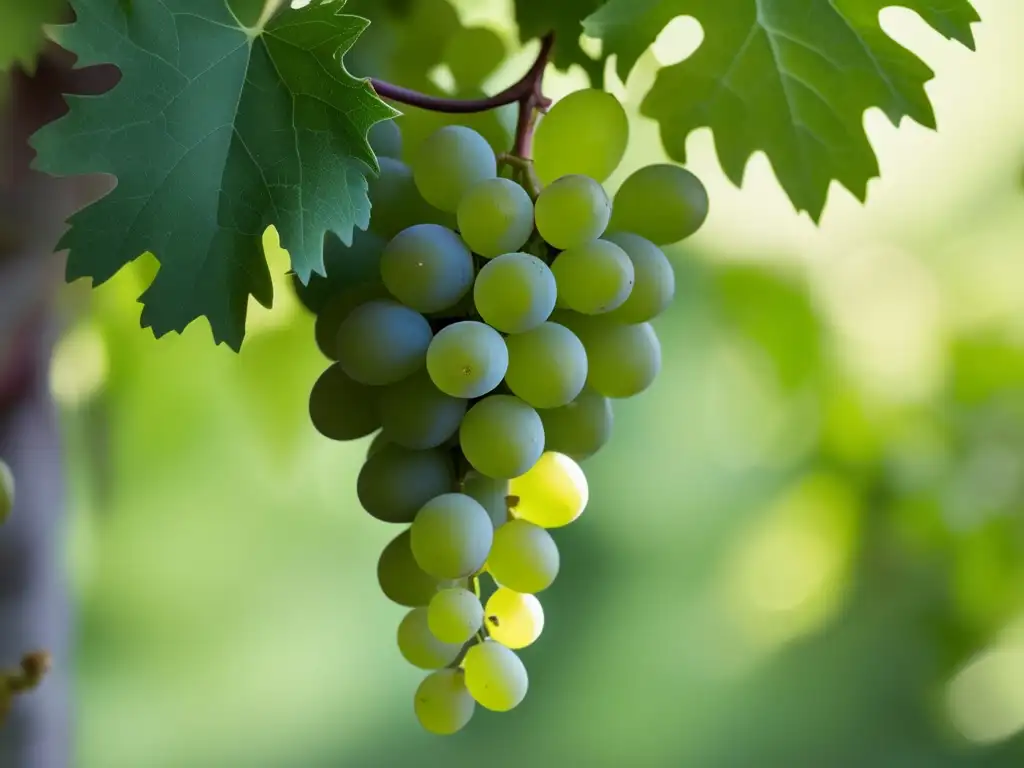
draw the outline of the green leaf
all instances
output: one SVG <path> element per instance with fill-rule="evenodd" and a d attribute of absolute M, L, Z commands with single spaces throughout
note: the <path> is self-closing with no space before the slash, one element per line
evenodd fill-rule
<path fill-rule="evenodd" d="M 0 0 L 0 71 L 5 72 L 15 65 L 20 65 L 30 71 L 34 68 L 35 60 L 45 41 L 43 26 L 58 21 L 65 8 L 64 0 Z"/>
<path fill-rule="evenodd" d="M 704 26 L 704 41 L 690 58 L 660 71 L 640 110 L 658 121 L 667 153 L 680 163 L 686 160 L 685 141 L 692 130 L 706 126 L 712 129 L 720 161 L 727 176 L 739 186 L 748 159 L 755 151 L 764 150 L 793 205 L 819 220 L 831 180 L 837 180 L 863 202 L 868 181 L 879 174 L 878 164 L 863 127 L 863 112 L 877 105 L 896 126 L 904 116 L 933 129 L 936 121 L 924 85 L 934 74 L 922 61 L 887 36 L 879 25 L 879 12 L 893 0 L 611 0 L 583 22 L 587 34 L 603 39 L 605 53 L 617 55 L 619 73 L 623 78 L 668 22 L 679 15 L 692 15 Z M 972 23 L 980 19 L 968 0 L 903 0 L 897 4 L 913 10 L 940 33 L 973 49 Z"/>
<path fill-rule="evenodd" d="M 260 239 L 267 226 L 275 224 L 300 280 L 324 273 L 323 242 L 328 231 L 350 244 L 355 226 L 365 230 L 369 220 L 366 174 L 379 169 L 366 137 L 370 125 L 397 114 L 377 97 L 367 82 L 351 77 L 340 59 L 368 24 L 364 19 L 340 13 L 343 2 L 319 0 L 300 10 L 284 9 L 262 29 L 245 27 L 232 15 L 225 0 L 168 0 L 135 4 L 127 17 L 119 0 L 72 0 L 77 22 L 60 29 L 60 42 L 79 56 L 79 66 L 111 62 L 122 71 L 122 79 L 109 94 L 96 98 L 69 97 L 70 114 L 38 132 L 32 141 L 39 153 L 38 168 L 53 175 L 112 174 L 119 180 L 115 191 L 75 215 L 58 248 L 69 249 L 67 279 L 88 277 L 101 284 L 144 252 L 152 251 L 160 262 L 160 271 L 142 297 L 142 324 L 159 336 L 183 329 L 198 317 L 208 317 L 215 341 L 241 348 L 249 295 L 269 306 L 273 291 Z"/>
<path fill-rule="evenodd" d="M 520 39 L 524 42 L 554 32 L 557 39 L 552 54 L 552 61 L 557 68 L 564 70 L 575 64 L 580 65 L 587 73 L 592 83 L 599 85 L 603 82 L 603 65 L 608 49 L 597 60 L 588 56 L 579 45 L 579 38 L 585 32 L 581 20 L 599 8 L 602 0 L 515 0 L 515 18 L 519 28 Z M 625 0 L 626 5 L 636 0 Z"/>

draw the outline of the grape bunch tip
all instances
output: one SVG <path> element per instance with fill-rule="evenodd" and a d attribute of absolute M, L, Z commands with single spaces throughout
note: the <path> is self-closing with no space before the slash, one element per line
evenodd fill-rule
<path fill-rule="evenodd" d="M 525 700 L 529 673 L 516 652 L 536 642 L 544 628 L 544 611 L 537 595 L 552 585 L 561 567 L 554 531 L 576 521 L 590 501 L 587 479 L 578 462 L 595 454 L 611 437 L 613 399 L 633 397 L 649 387 L 661 368 L 661 346 L 650 322 L 668 307 L 675 293 L 674 271 L 661 248 L 694 234 L 707 216 L 708 196 L 697 177 L 679 166 L 660 164 L 638 169 L 610 198 L 602 185 L 620 163 L 626 148 L 628 121 L 619 101 L 603 91 L 585 88 L 555 103 L 535 128 L 533 164 L 512 165 L 507 179 L 492 148 L 478 132 L 461 125 L 445 125 L 424 141 L 406 165 L 398 129 L 370 132 L 382 172 L 371 184 L 371 228 L 329 259 L 327 276 L 296 287 L 300 298 L 317 316 L 315 339 L 331 363 L 312 387 L 308 412 L 315 429 L 332 440 L 355 440 L 376 433 L 356 482 L 359 502 L 376 519 L 403 527 L 379 555 L 377 579 L 386 598 L 408 609 L 397 630 L 397 648 L 409 663 L 428 672 L 413 696 L 413 712 L 426 731 L 453 735 L 468 724 L 476 707 L 507 712 Z"/>

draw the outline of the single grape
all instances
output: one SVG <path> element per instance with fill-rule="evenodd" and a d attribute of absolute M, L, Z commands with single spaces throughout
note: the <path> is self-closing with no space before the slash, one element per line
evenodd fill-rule
<path fill-rule="evenodd" d="M 554 308 L 557 296 L 556 280 L 550 269 L 541 259 L 529 254 L 516 252 L 499 255 L 484 265 L 477 276 L 473 292 L 475 309 L 487 324 L 504 333 L 515 334 L 529 331 L 547 320 Z"/>
<path fill-rule="evenodd" d="M 470 187 L 481 181 L 496 177 L 497 167 L 495 153 L 484 137 L 471 128 L 458 125 L 449 125 L 443 127 L 424 140 L 417 152 L 412 164 L 414 181 L 422 197 L 433 206 L 443 211 L 455 213 L 462 197 Z"/>
<path fill-rule="evenodd" d="M 303 285 L 296 275 L 292 275 L 296 295 L 305 307 L 319 316 L 328 302 L 336 295 L 354 287 L 369 283 L 380 283 L 380 257 L 386 241 L 373 231 L 356 229 L 353 233 L 352 245 L 347 246 L 332 232 L 328 232 L 324 242 L 324 266 L 326 275 L 312 274 L 307 285 Z M 338 318 L 329 337 L 329 343 L 333 345 L 337 326 L 343 318 Z M 379 296 L 386 296 L 386 291 Z"/>
<path fill-rule="evenodd" d="M 529 331 L 509 336 L 506 340 L 509 357 L 509 364 L 505 379 L 512 392 L 528 404 L 538 409 L 555 408 L 566 405 L 579 395 L 586 381 L 588 364 L 584 346 L 574 333 L 564 326 L 550 322 L 546 322 Z"/>
<path fill-rule="evenodd" d="M 565 175 L 576 174 L 588 176 L 603 183 L 614 171 L 621 161 L 627 147 L 629 128 L 627 115 L 616 97 L 603 90 L 590 88 L 573 92 L 555 103 L 538 123 L 533 142 L 534 167 L 541 181 L 546 185 Z"/>
<path fill-rule="evenodd" d="M 560 408 L 542 410 L 538 412 L 543 422 L 545 433 L 545 450 L 563 453 L 579 461 L 591 456 L 607 443 L 611 434 L 613 423 L 613 413 L 610 400 L 586 386 L 574 401 Z"/>
<path fill-rule="evenodd" d="M 474 499 L 462 493 L 443 493 L 425 503 L 416 515 L 411 530 L 411 546 L 416 561 L 425 572 L 440 579 L 458 579 L 467 577 L 480 570 L 487 558 L 494 535 L 494 529 L 486 510 Z"/>
<path fill-rule="evenodd" d="M 597 392 L 611 398 L 628 398 L 640 393 L 651 385 L 661 369 L 661 348 L 656 334 L 650 324 L 623 325 L 603 318 L 577 331 L 587 353 L 589 367 L 587 385 Z"/>
<path fill-rule="evenodd" d="M 506 372 L 508 364 L 508 353 L 505 341 L 497 331 L 483 323 L 472 321 L 460 321 L 445 327 L 435 336 L 426 353 L 426 366 L 431 379 L 439 390 L 451 396 L 468 399 L 480 397 L 491 391 L 500 383 Z"/>
<path fill-rule="evenodd" d="M 525 189 L 513 180 L 497 177 L 487 179 L 472 186 L 463 195 L 458 205 L 457 218 L 459 232 L 471 249 L 485 258 L 492 258 L 502 254 L 517 251 L 526 243 L 533 231 L 533 203 Z"/>
<path fill-rule="evenodd" d="M 362 506 L 372 517 L 387 523 L 411 523 L 422 506 L 432 499 L 451 490 L 455 482 L 454 468 L 448 454 L 444 450 L 414 451 L 389 443 L 366 461 L 357 477 L 357 495 Z"/>
<path fill-rule="evenodd" d="M 542 591 L 551 585 L 558 574 L 560 563 L 559 551 L 550 534 L 542 527 L 523 519 L 513 519 L 495 531 L 490 554 L 487 560 L 487 568 L 499 584 L 517 592 L 533 594 Z"/>
<path fill-rule="evenodd" d="M 461 587 L 453 587 L 440 590 L 432 598 L 428 606 L 428 624 L 431 631 L 437 638 L 445 642 L 464 644 L 482 627 L 484 610 L 479 599 L 473 592 Z"/>
<path fill-rule="evenodd" d="M 446 643 L 436 638 L 430 630 L 428 623 L 428 609 L 424 607 L 416 607 L 408 612 L 399 625 L 397 634 L 398 646 L 402 655 L 409 663 L 418 668 L 430 670 L 442 668 L 454 661 L 462 649 L 462 644 Z"/>
<path fill-rule="evenodd" d="M 439 446 L 456 434 L 467 408 L 467 400 L 452 397 L 442 392 L 434 385 L 425 369 L 421 369 L 409 377 L 380 391 L 379 402 L 380 420 L 384 436 L 393 443 L 411 449 L 427 449 Z"/>
<path fill-rule="evenodd" d="M 461 448 L 467 460 L 474 469 L 487 476 L 498 479 L 508 479 L 524 474 L 539 458 L 543 450 L 544 439 L 542 422 L 535 409 L 516 397 L 505 395 L 493 395 L 480 401 L 471 407 L 464 418 L 459 433 Z"/>
<path fill-rule="evenodd" d="M 509 711 L 522 702 L 528 690 L 528 677 L 526 669 L 519 657 L 510 649 L 491 640 L 472 646 L 467 652 L 463 662 L 466 687 L 474 700 L 487 709 L 500 712 Z"/>
<path fill-rule="evenodd" d="M 385 157 L 397 159 L 401 157 L 402 151 L 402 137 L 399 127 L 394 119 L 388 119 L 373 124 L 368 133 L 368 141 L 378 159 Z"/>
<path fill-rule="evenodd" d="M 640 168 L 625 180 L 615 195 L 611 225 L 611 230 L 635 233 L 660 246 L 675 243 L 695 233 L 705 221 L 709 208 L 707 192 L 700 180 L 688 170 L 672 164 L 655 164 Z"/>
<path fill-rule="evenodd" d="M 634 278 L 632 290 L 624 303 L 609 313 L 608 318 L 622 323 L 633 324 L 650 321 L 661 313 L 670 305 L 675 293 L 675 280 L 673 268 L 662 250 L 645 238 L 631 233 L 614 233 L 605 236 L 605 240 L 615 243 L 627 254 L 633 266 Z"/>
<path fill-rule="evenodd" d="M 351 311 L 338 329 L 337 344 L 338 360 L 346 374 L 356 381 L 368 385 L 381 386 L 397 382 L 413 373 L 423 365 L 433 334 L 428 321 L 419 313 L 394 301 L 378 300 L 363 304 Z"/>
<path fill-rule="evenodd" d="M 370 434 L 381 426 L 379 406 L 379 393 L 374 389 L 354 381 L 344 372 L 339 364 L 335 363 L 325 370 L 316 381 L 311 391 L 309 402 L 310 419 L 318 432 L 329 439 L 343 441 L 358 439 Z"/>
<path fill-rule="evenodd" d="M 522 594 L 501 586 L 489 597 L 484 611 L 486 628 L 491 639 L 510 649 L 516 650 L 529 646 L 538 639 L 544 628 L 544 613 L 540 602 L 533 594 Z"/>
<path fill-rule="evenodd" d="M 427 675 L 417 688 L 414 699 L 414 712 L 421 726 L 430 733 L 437 735 L 452 735 L 466 726 L 472 717 L 476 704 L 465 685 L 465 675 L 463 669 L 439 669 Z"/>
<path fill-rule="evenodd" d="M 316 344 L 323 355 L 334 362 L 338 359 L 337 339 L 340 326 L 354 309 L 370 301 L 390 298 L 387 290 L 379 280 L 339 289 L 327 299 L 317 311 L 314 330 Z M 376 268 L 379 273 L 379 262 Z"/>
<path fill-rule="evenodd" d="M 634 281 L 634 267 L 627 253 L 619 246 L 607 240 L 600 239 L 563 251 L 552 264 L 552 271 L 557 281 L 559 304 L 581 313 L 590 315 L 606 313 L 622 305 L 630 295 Z"/>
<path fill-rule="evenodd" d="M 378 157 L 380 173 L 377 177 L 370 177 L 368 181 L 368 195 L 371 202 L 370 228 L 387 241 L 399 232 L 413 225 L 426 222 L 440 224 L 445 226 L 454 225 L 454 217 L 438 210 L 425 201 L 416 187 L 411 169 L 402 161 L 389 157 Z"/>
<path fill-rule="evenodd" d="M 14 504 L 15 496 L 15 484 L 13 475 L 7 463 L 0 459 L 0 524 L 6 521 L 10 514 Z"/>
<path fill-rule="evenodd" d="M 384 284 L 393 296 L 407 306 L 421 313 L 433 313 L 450 308 L 469 292 L 474 280 L 474 267 L 471 251 L 457 234 L 448 228 L 429 223 L 414 225 L 398 233 L 385 247 L 380 259 L 381 276 Z"/>
<path fill-rule="evenodd" d="M 549 451 L 544 453 L 535 465 L 527 473 L 510 481 L 510 493 L 516 500 L 514 511 L 515 517 L 549 529 L 565 526 L 577 519 L 585 508 L 589 498 L 588 484 L 584 472 L 575 461 L 566 455 Z"/>
<path fill-rule="evenodd" d="M 409 607 L 427 606 L 439 587 L 438 580 L 425 573 L 417 564 L 411 550 L 411 533 L 407 528 L 384 547 L 378 560 L 377 575 L 380 588 L 386 597 L 397 604 Z"/>
<path fill-rule="evenodd" d="M 495 528 L 507 522 L 509 518 L 508 504 L 509 484 L 508 480 L 491 478 L 474 471 L 469 471 L 462 482 L 461 492 L 473 498 L 481 504 L 487 512 Z"/>
<path fill-rule="evenodd" d="M 603 234 L 609 222 L 612 206 L 606 193 L 599 183 L 586 176 L 569 174 L 556 180 L 542 190 L 535 203 L 535 214 L 536 228 L 543 239 L 554 248 L 562 250 L 582 245 L 598 238 Z"/>

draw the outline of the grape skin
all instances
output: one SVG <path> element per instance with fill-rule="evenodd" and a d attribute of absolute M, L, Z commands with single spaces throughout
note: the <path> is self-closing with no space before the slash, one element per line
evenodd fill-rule
<path fill-rule="evenodd" d="M 505 587 L 500 587 L 489 597 L 484 610 L 486 627 L 490 638 L 508 648 L 515 650 L 524 648 L 535 642 L 543 631 L 545 618 L 541 603 L 534 595 L 519 593 Z"/>
<path fill-rule="evenodd" d="M 548 529 L 562 527 L 576 520 L 584 510 L 589 499 L 589 489 L 585 474 L 575 461 L 563 454 L 549 451 L 544 453 L 535 465 L 527 473 L 510 481 L 510 494 L 518 500 L 514 510 L 516 517 Z"/>
<path fill-rule="evenodd" d="M 388 443 L 364 463 L 357 478 L 357 495 L 362 506 L 373 517 L 386 523 L 412 523 L 421 507 L 430 500 L 450 490 L 455 482 L 454 468 L 449 457 L 443 450 L 415 451 Z"/>
<path fill-rule="evenodd" d="M 476 704 L 466 688 L 464 671 L 460 669 L 439 669 L 426 676 L 418 687 L 414 697 L 414 712 L 421 726 L 429 732 L 438 735 L 451 735 L 459 731 L 467 725 L 475 711 Z"/>
<path fill-rule="evenodd" d="M 593 455 L 610 440 L 614 418 L 610 399 L 586 386 L 574 401 L 560 408 L 539 410 L 545 432 L 545 450 L 559 452 L 580 461 Z"/>
<path fill-rule="evenodd" d="M 488 640 L 471 647 L 466 653 L 463 663 L 465 674 L 465 684 L 470 694 L 477 703 L 489 710 L 503 712 L 513 709 L 524 699 L 528 689 L 528 675 L 525 667 L 519 658 L 513 651 L 494 641 Z"/>
<path fill-rule="evenodd" d="M 463 644 L 479 631 L 483 623 L 484 611 L 479 599 L 473 592 L 461 587 L 453 587 L 440 590 L 432 598 L 428 606 L 428 624 L 431 631 L 437 638 L 445 642 Z"/>
<path fill-rule="evenodd" d="M 439 579 L 458 579 L 467 577 L 480 570 L 486 560 L 493 541 L 494 529 L 486 510 L 471 497 L 460 493 L 444 493 L 426 502 L 416 515 L 411 528 L 411 546 L 416 561 L 425 572 Z"/>
<path fill-rule="evenodd" d="M 400 158 L 402 151 L 402 138 L 400 130 L 394 119 L 388 119 L 373 124 L 368 131 L 368 141 L 379 161 L 380 157 Z"/>
<path fill-rule="evenodd" d="M 454 224 L 453 218 L 436 209 L 425 201 L 415 185 L 412 170 L 404 163 L 391 157 L 378 157 L 380 176 L 368 178 L 368 196 L 371 202 L 370 229 L 388 241 L 401 231 L 418 223 Z"/>
<path fill-rule="evenodd" d="M 469 292 L 474 280 L 474 266 L 471 252 L 457 233 L 441 225 L 427 223 L 414 225 L 399 232 L 385 247 L 380 259 L 380 272 L 384 284 L 393 296 L 405 305 L 421 313 L 434 313 L 450 308 Z"/>
<path fill-rule="evenodd" d="M 634 266 L 627 253 L 618 245 L 607 240 L 598 239 L 563 251 L 555 260 L 551 268 L 556 280 L 559 300 L 565 306 L 575 311 L 590 315 L 606 313 L 619 307 L 628 299 L 634 284 Z"/>
<path fill-rule="evenodd" d="M 354 309 L 372 300 L 391 300 L 388 291 L 378 279 L 372 282 L 341 289 L 327 298 L 317 312 L 314 329 L 316 344 L 323 355 L 333 361 L 338 361 L 337 336 L 341 325 Z M 379 262 L 376 268 L 379 277 Z"/>
<path fill-rule="evenodd" d="M 557 249 L 563 250 L 583 245 L 600 237 L 608 225 L 612 210 L 611 202 L 601 185 L 589 177 L 578 175 L 562 176 L 542 190 L 535 203 L 535 219 L 537 231 L 546 242 Z"/>
<path fill-rule="evenodd" d="M 439 669 L 446 666 L 456 659 L 462 648 L 462 644 L 446 643 L 436 638 L 430 631 L 428 623 L 428 609 L 423 607 L 415 607 L 407 613 L 399 625 L 397 633 L 398 646 L 401 654 L 413 666 L 428 670 Z"/>
<path fill-rule="evenodd" d="M 472 467 L 482 474 L 495 479 L 509 479 L 525 473 L 539 458 L 543 450 L 544 438 L 542 421 L 534 409 L 519 398 L 507 395 L 493 395 L 480 401 L 470 408 L 463 420 L 459 433 L 460 445 L 465 457 Z"/>
<path fill-rule="evenodd" d="M 322 373 L 313 386 L 309 400 L 309 416 L 316 430 L 329 439 L 341 441 L 355 440 L 370 434 L 381 426 L 379 407 L 379 395 L 376 390 L 354 381 L 346 375 L 339 364 L 335 363 Z"/>
<path fill-rule="evenodd" d="M 581 341 L 567 328 L 554 322 L 546 322 L 528 332 L 509 336 L 506 341 L 509 355 L 509 364 L 506 376 L 506 383 L 513 393 L 528 404 L 538 409 L 555 408 L 566 405 L 579 395 L 586 381 L 588 368 L 587 354 Z"/>
<path fill-rule="evenodd" d="M 487 561 L 487 569 L 500 585 L 521 593 L 535 594 L 549 587 L 557 576 L 560 565 L 560 557 L 556 544 L 547 530 L 526 520 L 513 519 L 495 531 L 491 551 Z"/>
<path fill-rule="evenodd" d="M 626 324 L 635 324 L 650 321 L 659 315 L 671 304 L 675 291 L 675 278 L 672 266 L 662 250 L 648 240 L 636 234 L 620 232 L 606 235 L 605 239 L 618 245 L 627 255 L 633 265 L 634 279 L 632 290 L 624 303 L 608 314 L 609 319 Z"/>
<path fill-rule="evenodd" d="M 353 233 L 352 243 L 348 247 L 333 233 L 329 233 L 324 242 L 324 276 L 313 272 L 306 286 L 302 284 L 297 275 L 292 276 L 296 295 L 305 307 L 320 316 L 326 304 L 336 295 L 354 287 L 360 287 L 368 283 L 379 283 L 380 256 L 387 242 L 373 231 L 356 229 Z M 330 332 L 329 343 L 333 346 L 337 325 L 345 318 L 339 317 Z M 387 296 L 385 291 L 374 298 Z M 333 359 L 333 353 L 327 355 Z"/>
<path fill-rule="evenodd" d="M 618 99 L 606 91 L 591 88 L 573 92 L 555 103 L 541 119 L 535 131 L 533 147 L 534 167 L 541 181 L 546 185 L 565 175 L 578 174 L 588 176 L 599 182 L 604 182 L 619 165 L 626 150 L 629 132 L 628 118 Z"/>
<path fill-rule="evenodd" d="M 380 391 L 379 399 L 380 423 L 385 439 L 406 448 L 423 450 L 437 447 L 456 434 L 467 408 L 467 401 L 443 393 L 434 385 L 425 369 L 421 369 L 409 377 Z"/>
<path fill-rule="evenodd" d="M 423 365 L 433 334 L 428 322 L 421 314 L 396 302 L 380 300 L 368 302 L 352 310 L 339 328 L 337 336 L 338 360 L 346 374 L 356 381 L 367 385 L 380 386 L 395 383 L 410 375 Z"/>
<path fill-rule="evenodd" d="M 412 163 L 413 179 L 424 200 L 444 212 L 455 213 L 462 197 L 470 187 L 481 181 L 497 176 L 497 164 L 493 149 L 479 133 L 467 127 L 458 125 L 447 125 L 436 131 L 423 141 Z"/>
<path fill-rule="evenodd" d="M 502 381 L 508 366 L 508 353 L 505 341 L 498 332 L 483 323 L 472 321 L 461 321 L 445 327 L 435 336 L 426 353 L 426 365 L 431 379 L 439 390 L 451 396 L 468 399 L 481 397 L 494 389 Z"/>
<path fill-rule="evenodd" d="M 481 504 L 487 512 L 495 528 L 507 522 L 509 518 L 507 498 L 509 493 L 509 482 L 505 480 L 494 479 L 475 471 L 469 471 L 462 482 L 461 492 L 473 498 Z"/>
<path fill-rule="evenodd" d="M 502 254 L 488 262 L 478 273 L 474 287 L 474 305 L 481 317 L 487 324 L 504 333 L 515 334 L 526 332 L 546 321 L 554 309 L 557 297 L 557 287 L 555 278 L 549 267 L 540 259 L 530 254 L 517 252 Z"/>
<path fill-rule="evenodd" d="M 517 251 L 526 243 L 533 231 L 533 203 L 525 189 L 514 181 L 505 178 L 497 177 L 482 181 L 469 188 L 458 203 L 457 220 L 459 232 L 472 251 L 486 258 L 492 258 L 503 254 Z"/>
<path fill-rule="evenodd" d="M 622 325 L 609 320 L 595 318 L 593 322 L 576 330 L 587 352 L 589 369 L 587 385 L 601 394 L 611 398 L 626 398 L 634 396 L 647 389 L 653 382 L 661 368 L 661 348 L 656 334 L 650 324 Z"/>
<path fill-rule="evenodd" d="M 427 606 L 438 589 L 438 580 L 425 573 L 417 564 L 411 550 L 411 532 L 407 528 L 384 547 L 378 560 L 377 571 L 378 582 L 383 593 L 390 600 L 400 605 L 411 607 Z"/>
<path fill-rule="evenodd" d="M 676 243 L 695 233 L 703 224 L 708 214 L 709 202 L 706 189 L 696 176 L 682 167 L 669 164 L 653 164 L 638 169 L 624 181 L 615 196 L 611 226 L 611 230 L 635 233 L 660 246 Z"/>

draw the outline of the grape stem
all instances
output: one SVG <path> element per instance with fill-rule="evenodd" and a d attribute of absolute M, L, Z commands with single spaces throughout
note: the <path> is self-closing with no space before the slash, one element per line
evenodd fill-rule
<path fill-rule="evenodd" d="M 516 132 L 511 155 L 525 160 L 529 158 L 537 109 L 546 109 L 552 101 L 543 95 L 542 88 L 543 75 L 554 44 L 554 34 L 550 33 L 542 38 L 540 50 L 533 64 L 520 80 L 495 95 L 480 99 L 459 99 L 433 96 L 371 77 L 370 84 L 381 98 L 431 111 L 458 114 L 483 112 L 514 103 L 519 107 Z"/>

